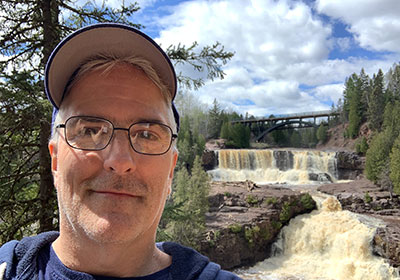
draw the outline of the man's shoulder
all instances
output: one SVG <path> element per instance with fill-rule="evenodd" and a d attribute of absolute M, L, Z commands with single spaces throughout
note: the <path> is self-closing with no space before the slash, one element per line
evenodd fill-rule
<path fill-rule="evenodd" d="M 171 274 L 173 279 L 190 279 L 209 280 L 213 279 L 217 280 L 240 279 L 239 277 L 232 273 L 221 269 L 220 265 L 210 261 L 207 257 L 193 249 L 173 242 L 165 242 L 161 243 L 157 243 L 157 247 L 166 253 L 172 256 Z"/>
<path fill-rule="evenodd" d="M 17 273 L 24 271 L 31 263 L 35 261 L 38 253 L 46 244 L 50 243 L 55 240 L 58 236 L 58 232 L 48 232 L 37 235 L 38 236 L 26 237 L 19 241 L 14 240 L 6 243 L 0 247 L 0 263 L 2 270 L 0 272 L 0 276 L 2 276 L 1 273 L 5 275 L 10 275 L 10 273 Z"/>

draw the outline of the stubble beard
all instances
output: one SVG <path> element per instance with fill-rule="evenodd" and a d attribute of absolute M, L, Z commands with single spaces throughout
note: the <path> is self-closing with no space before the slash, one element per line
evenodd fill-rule
<path fill-rule="evenodd" d="M 125 242 L 129 239 L 135 239 L 140 232 L 133 229 L 139 225 L 135 223 L 139 217 L 135 213 L 117 212 L 122 206 L 117 204 L 118 200 L 108 202 L 108 208 L 114 212 L 108 213 L 103 212 L 101 206 L 97 207 L 92 200 L 90 205 L 85 204 L 88 199 L 94 193 L 91 191 L 122 191 L 137 194 L 142 197 L 148 193 L 148 185 L 142 181 L 132 176 L 128 178 L 106 174 L 108 175 L 94 177 L 86 180 L 81 183 L 79 187 L 86 191 L 80 196 L 75 195 L 71 197 L 66 197 L 62 198 L 63 194 L 59 192 L 59 204 L 61 215 L 60 228 L 66 227 L 77 237 L 83 234 L 92 241 L 103 244 L 109 243 L 116 244 L 121 244 Z M 135 198 L 136 207 L 144 207 L 144 203 L 145 197 Z M 67 189 L 63 188 L 64 192 Z"/>

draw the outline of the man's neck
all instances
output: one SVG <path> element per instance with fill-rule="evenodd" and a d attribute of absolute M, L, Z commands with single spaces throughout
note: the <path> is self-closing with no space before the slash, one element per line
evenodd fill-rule
<path fill-rule="evenodd" d="M 65 266 L 73 270 L 84 272 L 94 275 L 121 277 L 128 277 L 143 276 L 151 274 L 161 270 L 167 267 L 171 264 L 172 258 L 168 255 L 158 249 L 155 244 L 154 240 L 147 242 L 140 241 L 129 244 L 101 244 L 89 239 L 78 242 L 74 239 L 60 234 L 60 237 L 56 239 L 52 245 L 54 250 L 58 257 Z"/>

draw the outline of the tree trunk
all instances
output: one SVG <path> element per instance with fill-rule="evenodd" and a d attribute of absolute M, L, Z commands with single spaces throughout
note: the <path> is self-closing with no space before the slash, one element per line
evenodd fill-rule
<path fill-rule="evenodd" d="M 56 200 L 51 171 L 51 162 L 48 150 L 48 142 L 51 132 L 51 123 L 49 119 L 48 120 L 45 113 L 43 118 L 40 122 L 40 149 L 39 153 L 40 171 L 40 194 L 39 192 L 41 206 L 39 224 L 40 225 L 39 232 L 54 230 L 53 220 L 55 216 L 55 206 Z M 49 0 L 43 0 L 40 2 L 43 18 L 43 49 L 42 70 L 53 49 L 59 41 L 58 31 L 58 25 L 59 9 L 57 1 Z"/>

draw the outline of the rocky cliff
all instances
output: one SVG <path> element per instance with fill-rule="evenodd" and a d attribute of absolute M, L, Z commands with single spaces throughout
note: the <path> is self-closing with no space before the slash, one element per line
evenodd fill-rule
<path fill-rule="evenodd" d="M 275 240 L 280 230 L 292 217 L 312 211 L 316 206 L 311 196 L 285 188 L 280 188 L 268 186 L 257 186 L 250 182 L 213 182 L 209 199 L 210 205 L 210 210 L 206 217 L 207 233 L 201 244 L 200 251 L 214 261 L 218 263 L 225 269 L 230 269 L 241 266 L 251 265 L 271 256 L 271 245 Z"/>

